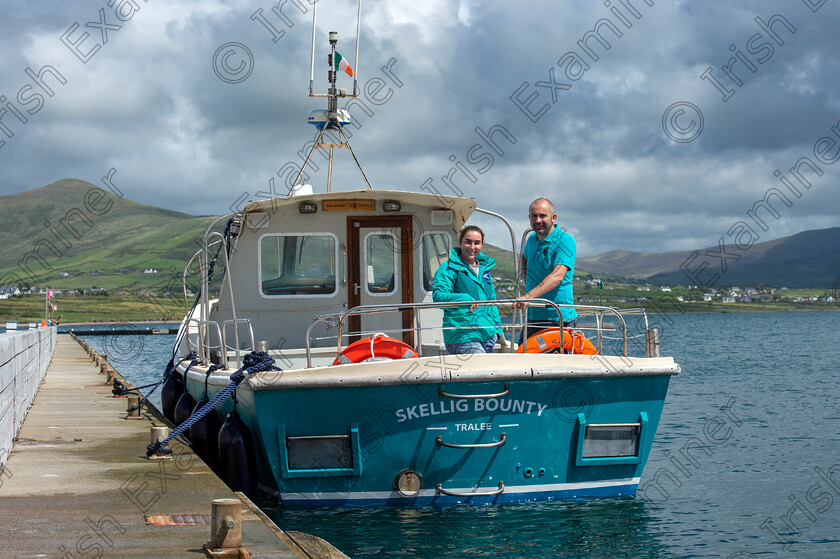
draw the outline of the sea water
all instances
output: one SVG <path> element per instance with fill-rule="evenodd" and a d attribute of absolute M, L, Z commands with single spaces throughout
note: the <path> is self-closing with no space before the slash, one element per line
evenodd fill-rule
<path fill-rule="evenodd" d="M 840 362 L 840 312 L 689 314 L 654 317 L 662 333 L 662 354 L 673 356 L 683 371 L 672 379 L 655 440 L 635 498 L 445 508 L 288 510 L 264 500 L 259 503 L 283 530 L 301 530 L 322 537 L 351 557 L 450 557 L 523 558 L 556 557 L 626 558 L 649 557 L 746 559 L 783 556 L 802 558 L 840 557 L 840 395 L 838 368 Z M 123 347 L 143 346 L 138 356 L 121 364 L 113 350 L 108 354 L 117 369 L 137 385 L 158 379 L 169 359 L 174 336 L 137 336 L 142 342 L 122 341 Z M 92 336 L 87 341 L 96 347 L 107 340 Z"/>

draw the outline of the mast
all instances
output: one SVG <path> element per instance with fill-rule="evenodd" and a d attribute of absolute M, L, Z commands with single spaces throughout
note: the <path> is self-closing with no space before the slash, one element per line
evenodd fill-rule
<path fill-rule="evenodd" d="M 358 1 L 357 29 L 355 59 L 356 71 L 353 75 L 354 81 L 352 94 L 348 94 L 347 90 L 337 88 L 336 47 L 338 40 L 338 33 L 334 31 L 329 32 L 330 53 L 328 57 L 328 82 L 329 86 L 326 94 L 314 93 L 314 84 L 315 36 L 317 1 L 313 6 L 313 24 L 309 97 L 326 97 L 328 102 L 326 111 L 314 111 L 310 112 L 309 122 L 317 126 L 320 132 L 302 167 L 293 184 L 297 187 L 316 149 L 329 149 L 328 163 L 327 192 L 331 191 L 331 180 L 334 149 L 348 149 L 368 189 L 373 190 L 354 151 L 350 145 L 348 137 L 343 130 L 343 126 L 350 123 L 350 116 L 348 111 L 337 107 L 339 98 L 357 98 L 359 93 L 358 82 L 358 59 L 361 5 L 361 0 Z M 339 142 L 324 142 L 324 136 L 327 130 L 335 130 L 338 136 Z M 293 195 L 291 190 L 289 196 Z"/>

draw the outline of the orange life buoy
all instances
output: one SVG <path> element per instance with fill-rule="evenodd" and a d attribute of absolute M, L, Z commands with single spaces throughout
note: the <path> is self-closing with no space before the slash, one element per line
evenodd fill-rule
<path fill-rule="evenodd" d="M 543 353 L 554 352 L 559 353 L 561 346 L 561 337 L 559 328 L 551 328 L 540 331 L 528 338 L 526 344 L 522 345 L 517 349 L 517 353 L 527 352 L 528 353 Z M 597 351 L 595 347 L 585 336 L 582 332 L 576 331 L 572 334 L 570 329 L 564 328 L 562 338 L 562 348 L 566 351 L 574 354 L 597 355 Z"/>
<path fill-rule="evenodd" d="M 367 360 L 379 358 L 387 358 L 392 360 L 418 358 L 419 354 L 409 345 L 399 340 L 383 335 L 375 335 L 355 342 L 345 348 L 332 364 L 360 363 Z"/>

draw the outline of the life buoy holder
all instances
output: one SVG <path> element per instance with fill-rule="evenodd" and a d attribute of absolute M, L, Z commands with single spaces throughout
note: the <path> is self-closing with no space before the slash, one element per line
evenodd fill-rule
<path fill-rule="evenodd" d="M 384 358 L 393 360 L 418 358 L 419 354 L 409 345 L 399 340 L 380 334 L 356 341 L 345 348 L 332 364 L 334 365 L 352 363 L 360 363 L 369 360 Z"/>
<path fill-rule="evenodd" d="M 561 353 L 564 349 L 566 353 L 589 355 L 598 355 L 597 351 L 595 347 L 586 337 L 582 332 L 575 331 L 564 327 L 562 337 L 561 338 L 560 328 L 551 328 L 540 331 L 528 338 L 526 344 L 520 345 L 516 353 Z"/>

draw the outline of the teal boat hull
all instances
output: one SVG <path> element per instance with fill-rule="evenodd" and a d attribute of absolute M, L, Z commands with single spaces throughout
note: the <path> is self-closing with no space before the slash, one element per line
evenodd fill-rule
<path fill-rule="evenodd" d="M 563 378 L 495 381 L 239 390 L 237 409 L 254 436 L 259 484 L 261 490 L 280 498 L 285 506 L 398 506 L 486 504 L 563 499 L 630 496 L 635 493 L 659 423 L 671 373 L 586 376 Z M 601 440 L 593 455 L 587 426 L 620 430 L 617 440 Z M 195 397 L 203 395 L 205 383 L 191 381 L 186 384 Z M 409 471 L 411 483 L 400 492 L 399 475 Z M 220 409 L 223 418 L 233 408 L 230 400 Z"/>

